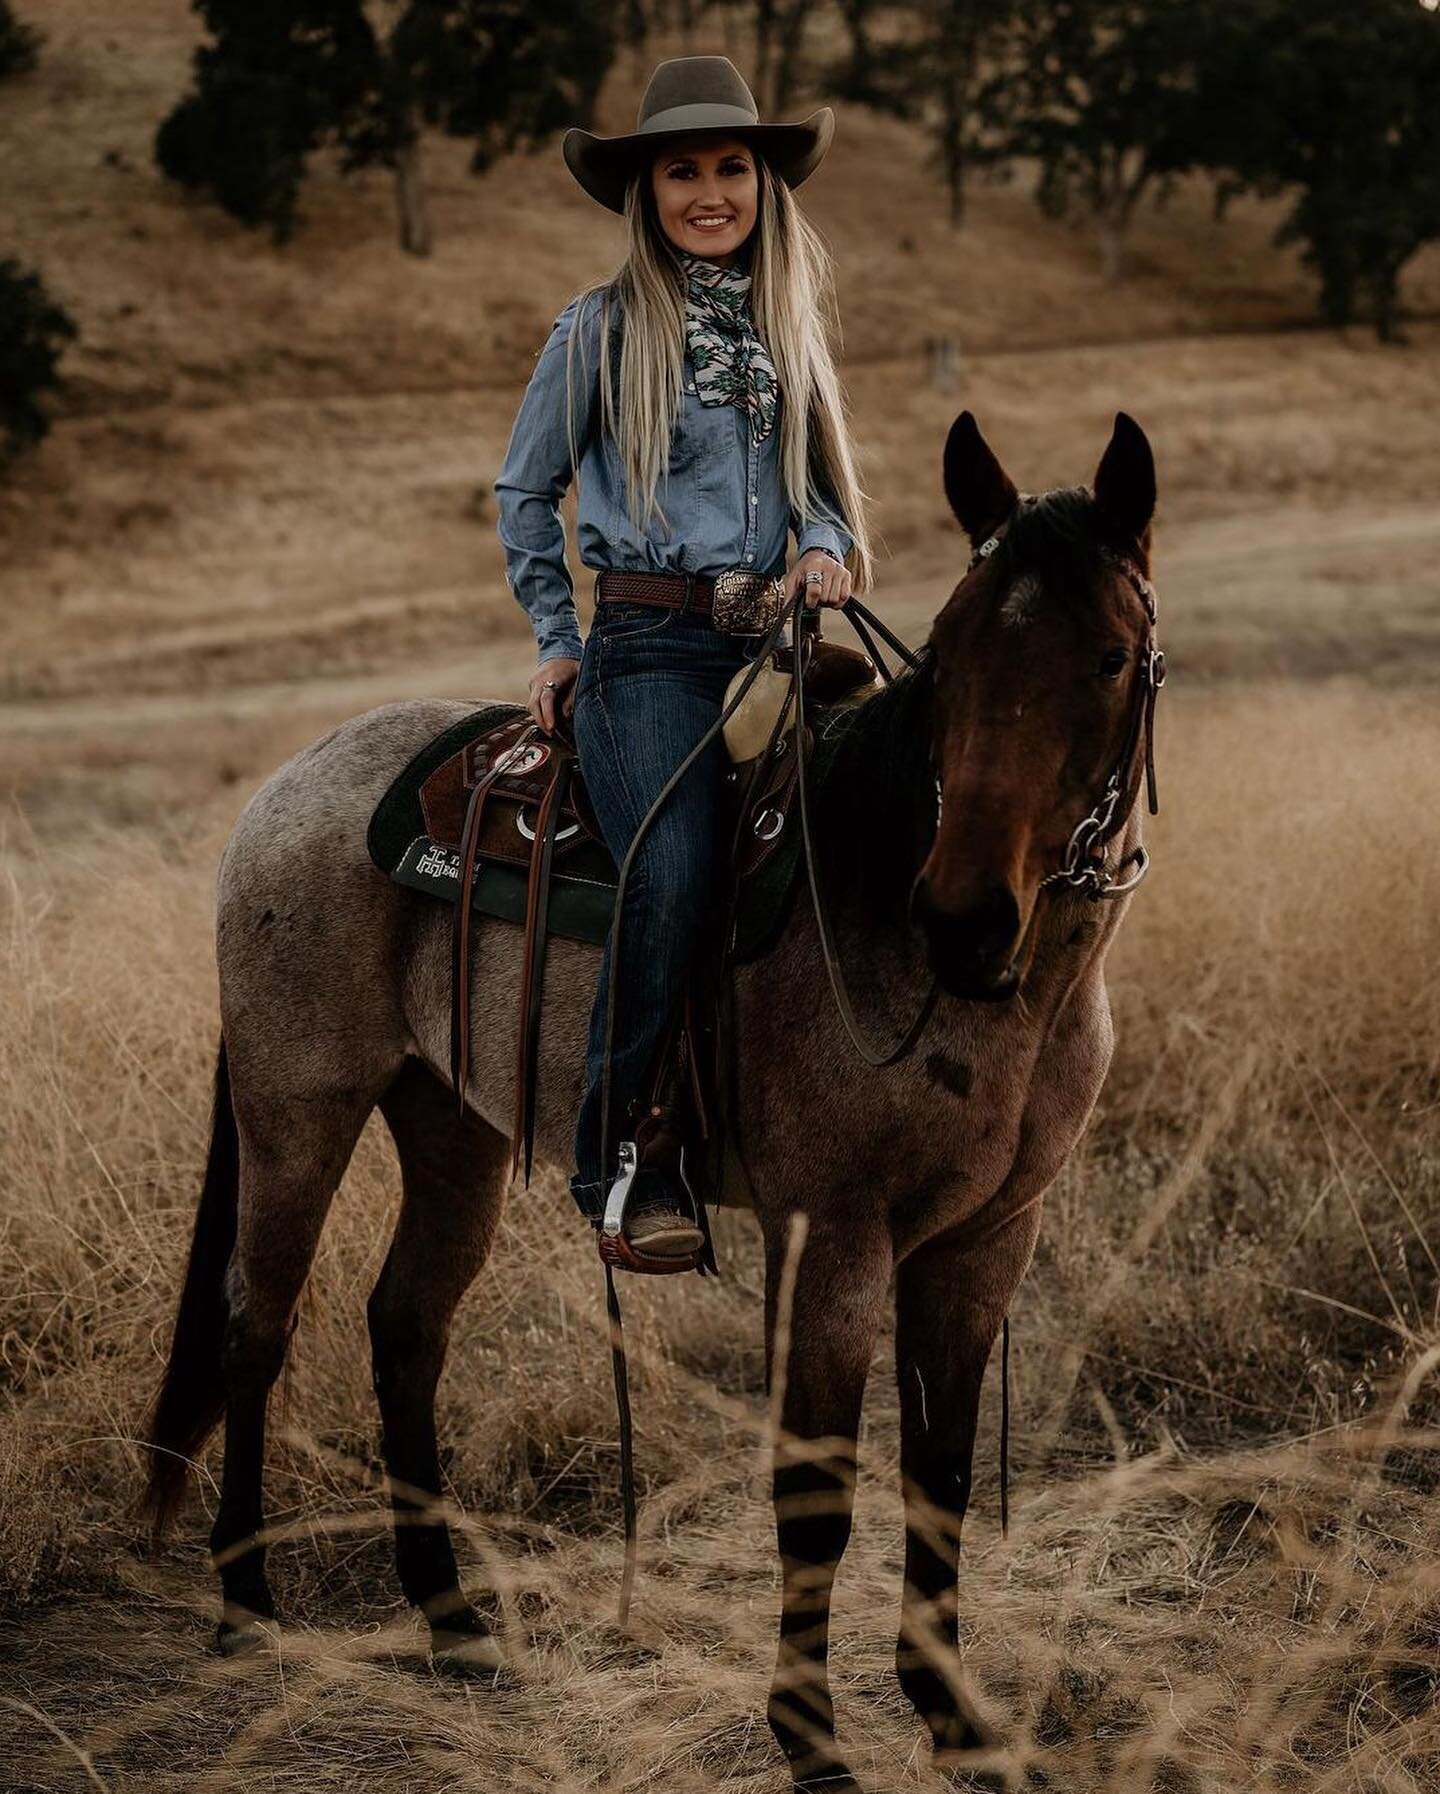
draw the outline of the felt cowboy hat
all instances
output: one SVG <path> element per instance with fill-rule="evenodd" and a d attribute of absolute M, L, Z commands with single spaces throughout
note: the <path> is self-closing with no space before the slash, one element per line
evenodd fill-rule
<path fill-rule="evenodd" d="M 830 107 L 821 107 L 804 120 L 792 123 L 761 123 L 752 93 L 732 61 L 721 55 L 698 55 L 662 60 L 654 70 L 640 102 L 635 132 L 606 139 L 574 126 L 563 139 L 563 153 L 570 171 L 589 194 L 613 211 L 623 212 L 627 182 L 641 156 L 658 151 L 667 140 L 700 136 L 736 136 L 754 145 L 789 187 L 798 186 L 819 165 L 833 136 L 834 116 Z"/>

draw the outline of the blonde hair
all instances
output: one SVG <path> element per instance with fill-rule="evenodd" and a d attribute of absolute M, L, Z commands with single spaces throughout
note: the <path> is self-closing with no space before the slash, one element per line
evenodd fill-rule
<path fill-rule="evenodd" d="M 815 472 L 824 477 L 853 545 L 846 559 L 857 594 L 873 586 L 873 553 L 848 430 L 848 409 L 831 346 L 841 341 L 830 251 L 785 184 L 756 152 L 759 195 L 750 258 L 752 318 L 757 335 L 770 353 L 782 397 L 778 420 L 781 479 L 789 501 L 804 524 L 814 513 Z M 631 516 L 637 526 L 654 511 L 669 528 L 656 495 L 680 407 L 685 339 L 685 276 L 656 214 L 648 164 L 643 162 L 626 187 L 627 254 L 617 273 L 578 292 L 577 327 L 598 300 L 601 350 L 600 427 L 615 439 L 625 476 Z M 567 415 L 572 467 L 580 467 L 574 423 L 577 359 L 587 386 L 594 376 L 589 364 L 588 330 L 573 326 L 567 341 Z M 624 320 L 617 395 L 611 375 L 608 349 L 617 305 Z"/>

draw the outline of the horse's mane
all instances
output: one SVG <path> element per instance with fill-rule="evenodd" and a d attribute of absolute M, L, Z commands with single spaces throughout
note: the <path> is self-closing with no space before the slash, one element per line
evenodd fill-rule
<path fill-rule="evenodd" d="M 892 682 L 845 715 L 823 724 L 844 729 L 826 777 L 821 808 L 824 851 L 831 879 L 846 881 L 859 876 L 866 903 L 888 908 L 908 898 L 909 886 L 933 836 L 935 812 L 934 777 L 931 765 L 935 658 L 929 649 L 922 651 L 918 666 L 898 672 Z"/>

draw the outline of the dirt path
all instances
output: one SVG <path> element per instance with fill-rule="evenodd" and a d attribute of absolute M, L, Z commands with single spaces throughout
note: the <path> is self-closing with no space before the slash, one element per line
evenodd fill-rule
<path fill-rule="evenodd" d="M 1440 599 L 1430 575 L 1440 551 L 1440 509 L 1407 507 L 1383 513 L 1270 512 L 1173 527 L 1162 536 L 1158 570 L 1167 647 L 1176 665 L 1206 674 L 1387 672 L 1419 677 L 1440 668 Z M 459 655 L 421 656 L 379 670 L 238 682 L 217 688 L 20 701 L 0 707 L 0 737 L 71 738 L 99 732 L 309 716 L 343 716 L 398 699 L 439 694 L 470 697 L 520 695 L 533 660 L 529 637 L 516 632 Z M 956 570 L 944 562 L 922 572 L 912 557 L 880 593 L 885 616 L 910 643 L 920 641 Z M 845 626 L 836 619 L 829 632 L 843 637 Z"/>

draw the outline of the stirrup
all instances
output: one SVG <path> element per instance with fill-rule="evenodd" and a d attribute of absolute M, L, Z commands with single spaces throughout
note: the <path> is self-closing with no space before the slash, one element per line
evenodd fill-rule
<path fill-rule="evenodd" d="M 657 1256 L 639 1251 L 623 1232 L 623 1221 L 638 1168 L 637 1148 L 633 1141 L 622 1141 L 619 1146 L 619 1172 L 611 1188 L 599 1229 L 597 1245 L 600 1258 L 608 1266 L 645 1274 L 659 1275 L 691 1271 L 699 1268 L 704 1250 L 703 1244 L 693 1252 L 682 1256 Z M 681 1178 L 693 1209 L 699 1209 L 684 1173 L 684 1152 L 681 1148 Z M 696 1223 L 703 1235 L 706 1228 L 696 1212 Z"/>

